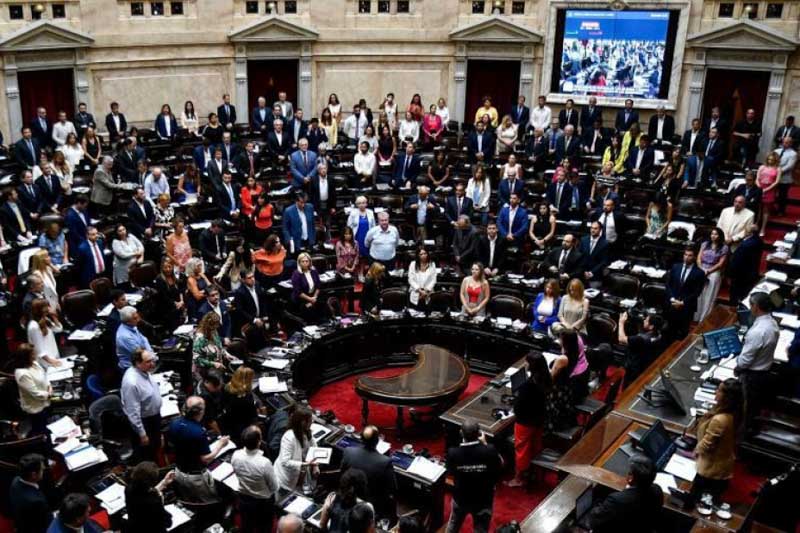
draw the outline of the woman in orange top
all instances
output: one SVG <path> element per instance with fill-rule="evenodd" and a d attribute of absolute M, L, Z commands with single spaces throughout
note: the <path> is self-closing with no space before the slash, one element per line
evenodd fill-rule
<path fill-rule="evenodd" d="M 252 258 L 256 269 L 260 275 L 259 280 L 264 286 L 269 287 L 274 286 L 282 279 L 284 270 L 284 261 L 287 255 L 286 250 L 281 243 L 278 235 L 273 234 L 266 238 L 263 249 L 257 251 L 253 253 Z"/>
<path fill-rule="evenodd" d="M 255 197 L 255 204 L 250 219 L 252 223 L 252 234 L 250 237 L 251 241 L 259 242 L 266 237 L 268 230 L 273 226 L 273 208 L 266 193 L 263 193 Z"/>
<path fill-rule="evenodd" d="M 253 213 L 255 206 L 256 199 L 262 194 L 263 190 L 261 185 L 257 184 L 255 178 L 251 176 L 247 180 L 245 187 L 242 188 L 240 193 L 242 204 L 241 213 L 248 217 Z"/>

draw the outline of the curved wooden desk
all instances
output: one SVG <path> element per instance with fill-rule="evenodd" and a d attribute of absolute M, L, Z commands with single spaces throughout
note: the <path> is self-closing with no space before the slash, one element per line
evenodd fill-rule
<path fill-rule="evenodd" d="M 356 381 L 355 390 L 362 398 L 362 424 L 367 425 L 369 410 L 368 404 L 369 400 L 397 406 L 397 430 L 403 430 L 403 407 L 420 406 L 443 408 L 455 403 L 468 384 L 470 373 L 468 366 L 462 358 L 443 348 L 429 344 L 413 345 L 410 351 L 417 356 L 417 362 L 411 369 L 396 376 L 382 378 L 378 377 L 362 376 Z"/>

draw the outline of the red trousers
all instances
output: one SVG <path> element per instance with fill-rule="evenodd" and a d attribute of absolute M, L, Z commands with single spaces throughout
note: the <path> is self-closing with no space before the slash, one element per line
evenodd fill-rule
<path fill-rule="evenodd" d="M 532 459 L 542 450 L 543 428 L 541 427 L 521 425 L 517 423 L 514 427 L 515 461 L 516 475 L 518 476 L 529 468 Z"/>

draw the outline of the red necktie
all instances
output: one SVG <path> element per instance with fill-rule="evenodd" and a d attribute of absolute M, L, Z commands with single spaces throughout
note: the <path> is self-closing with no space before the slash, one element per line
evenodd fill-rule
<path fill-rule="evenodd" d="M 102 256 L 99 251 L 99 249 L 95 241 L 92 244 L 93 253 L 95 258 L 96 266 L 95 264 L 96 270 L 96 274 L 100 274 L 105 270 Z"/>

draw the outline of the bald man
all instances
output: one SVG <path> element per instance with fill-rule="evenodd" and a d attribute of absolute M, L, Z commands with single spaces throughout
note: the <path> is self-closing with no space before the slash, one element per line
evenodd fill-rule
<path fill-rule="evenodd" d="M 303 533 L 304 529 L 304 522 L 299 516 L 290 513 L 280 518 L 277 528 L 277 533 Z"/>
<path fill-rule="evenodd" d="M 349 447 L 344 452 L 341 468 L 343 473 L 350 468 L 355 468 L 363 471 L 367 477 L 368 485 L 367 500 L 374 505 L 377 516 L 393 519 L 396 514 L 394 498 L 397 491 L 397 486 L 392 463 L 390 458 L 380 453 L 376 449 L 380 439 L 378 429 L 371 425 L 364 428 L 361 435 L 363 447 Z"/>

